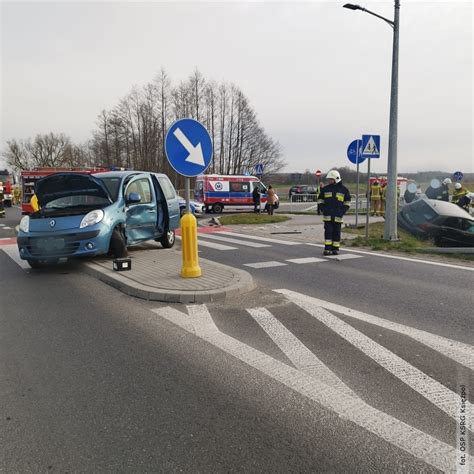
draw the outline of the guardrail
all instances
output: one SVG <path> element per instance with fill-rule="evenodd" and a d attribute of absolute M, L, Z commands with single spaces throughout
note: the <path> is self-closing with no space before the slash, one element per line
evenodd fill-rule
<path fill-rule="evenodd" d="M 312 213 L 317 212 L 317 196 L 313 194 L 292 194 L 290 201 L 290 212 L 303 212 Z M 359 214 L 365 214 L 367 210 L 367 199 L 365 195 L 359 194 L 359 198 L 358 209 Z M 351 205 L 348 213 L 355 214 L 356 204 L 356 196 L 351 194 Z"/>

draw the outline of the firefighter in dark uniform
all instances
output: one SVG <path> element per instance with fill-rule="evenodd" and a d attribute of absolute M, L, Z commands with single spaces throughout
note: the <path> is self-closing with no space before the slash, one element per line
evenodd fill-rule
<path fill-rule="evenodd" d="M 322 209 L 325 234 L 325 242 L 324 255 L 338 255 L 340 247 L 341 233 L 341 226 L 343 222 L 343 217 L 349 208 L 351 200 L 350 194 L 348 190 L 342 183 L 340 175 L 337 170 L 332 170 L 327 173 L 326 179 L 329 183 L 321 191 L 319 195 L 318 202 Z"/>

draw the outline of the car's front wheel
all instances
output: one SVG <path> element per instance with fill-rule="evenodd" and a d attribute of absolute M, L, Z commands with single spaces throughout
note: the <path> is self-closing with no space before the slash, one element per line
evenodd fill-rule
<path fill-rule="evenodd" d="M 115 258 L 124 258 L 128 256 L 128 254 L 125 237 L 121 229 L 115 228 L 113 232 L 111 237 L 109 249 L 109 253 L 114 255 Z"/>
<path fill-rule="evenodd" d="M 168 230 L 159 240 L 159 241 L 164 248 L 171 248 L 174 246 L 176 238 L 175 237 L 175 231 L 173 230 Z"/>

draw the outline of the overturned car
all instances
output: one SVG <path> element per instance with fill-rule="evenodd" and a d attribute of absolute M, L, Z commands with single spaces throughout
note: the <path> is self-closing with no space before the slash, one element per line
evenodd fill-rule
<path fill-rule="evenodd" d="M 467 212 L 455 204 L 443 201 L 424 198 L 420 198 L 404 206 L 398 214 L 398 222 L 401 227 L 413 234 L 422 238 L 429 238 L 433 239 L 436 245 L 454 247 L 474 247 L 474 218 Z"/>

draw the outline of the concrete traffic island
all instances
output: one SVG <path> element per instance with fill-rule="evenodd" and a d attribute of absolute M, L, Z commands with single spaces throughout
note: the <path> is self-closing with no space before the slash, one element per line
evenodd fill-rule
<path fill-rule="evenodd" d="M 113 270 L 113 262 L 111 258 L 98 258 L 84 263 L 83 268 L 87 273 L 131 296 L 143 299 L 171 303 L 202 303 L 223 300 L 227 297 L 249 292 L 255 288 L 253 278 L 248 272 L 200 258 L 199 262 L 202 270 L 202 276 L 197 278 L 181 278 L 180 273 L 183 258 L 179 250 L 157 248 L 155 244 L 146 244 L 129 250 L 132 261 L 131 270 L 118 272 Z"/>

